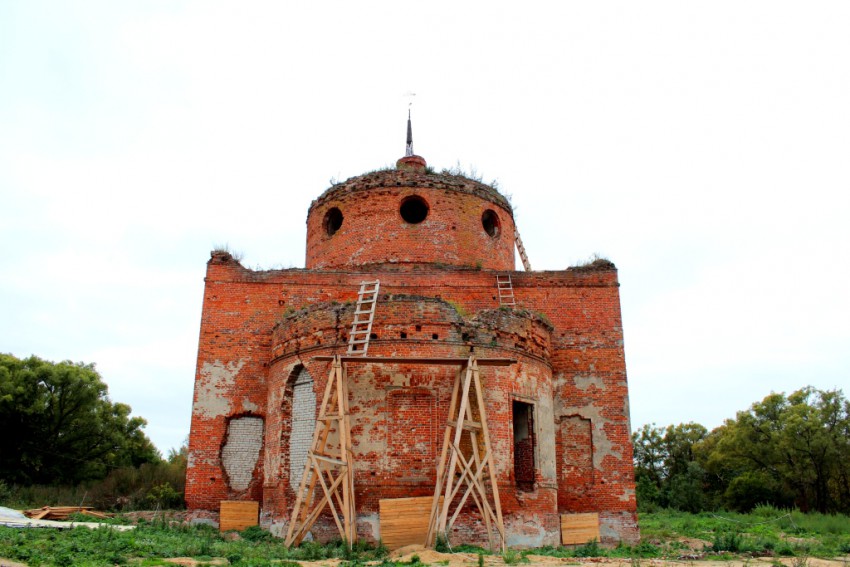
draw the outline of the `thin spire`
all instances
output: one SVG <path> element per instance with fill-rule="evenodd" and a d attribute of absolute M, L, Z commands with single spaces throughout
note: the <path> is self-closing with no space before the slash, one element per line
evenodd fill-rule
<path fill-rule="evenodd" d="M 407 132 L 405 157 L 414 156 L 413 145 L 412 125 L 411 120 L 411 112 L 409 107 L 408 111 Z"/>

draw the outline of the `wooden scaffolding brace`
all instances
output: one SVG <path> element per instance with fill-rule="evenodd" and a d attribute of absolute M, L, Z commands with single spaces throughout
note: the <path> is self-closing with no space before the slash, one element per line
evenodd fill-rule
<path fill-rule="evenodd" d="M 437 472 L 437 479 L 426 540 L 426 547 L 435 546 L 437 536 L 447 537 L 448 533 L 470 496 L 483 517 L 491 550 L 494 548 L 493 527 L 499 536 L 499 549 L 505 551 L 505 533 L 491 445 L 477 359 L 473 353 L 457 372 L 444 437 L 442 450 Z M 468 443 L 463 442 L 463 432 L 468 433 Z"/>
<path fill-rule="evenodd" d="M 426 543 L 433 547 L 436 534 L 445 534 L 451 527 L 470 495 L 483 516 L 492 549 L 493 545 L 492 525 L 500 536 L 500 547 L 504 550 L 505 536 L 478 366 L 506 366 L 516 363 L 515 359 L 477 359 L 473 354 L 468 358 L 427 358 L 344 356 L 315 356 L 314 361 L 332 361 L 332 366 L 326 386 L 311 446 L 291 517 L 285 541 L 286 546 L 299 545 L 327 506 L 330 510 L 341 537 L 351 547 L 356 539 L 356 520 L 353 475 L 354 462 L 351 445 L 351 426 L 349 410 L 346 363 L 457 365 L 459 369 L 456 375 L 439 466 Z M 465 483 L 466 488 L 453 515 L 448 517 L 452 502 Z M 463 431 L 468 431 L 471 445 L 465 454 L 461 438 Z M 338 432 L 338 446 L 327 444 L 332 431 Z M 491 505 L 484 482 L 489 480 L 493 501 Z M 470 401 L 470 390 L 474 387 L 475 399 Z M 483 455 L 479 447 L 479 431 L 483 445 Z M 318 499 L 317 485 L 322 491 Z M 445 463 L 451 454 L 448 468 Z"/>
<path fill-rule="evenodd" d="M 329 508 L 342 539 L 351 547 L 356 537 L 356 524 L 354 490 L 352 469 L 353 463 L 351 444 L 347 375 L 339 355 L 335 355 L 333 359 L 311 446 L 308 452 L 307 461 L 293 509 L 285 542 L 286 546 L 298 545 L 313 526 L 325 508 Z M 338 443 L 327 445 L 330 434 L 335 431 Z M 317 486 L 321 488 L 321 494 L 317 493 Z"/>
<path fill-rule="evenodd" d="M 329 507 L 342 539 L 351 547 L 356 537 L 355 495 L 353 483 L 350 416 L 349 412 L 347 374 L 340 355 L 332 357 L 332 364 L 317 422 L 292 514 L 285 542 L 287 546 L 298 545 L 313 526 L 325 508 Z M 356 353 L 365 358 L 368 349 L 380 284 L 379 280 L 361 282 L 350 335 L 348 355 Z M 332 432 L 337 432 L 337 446 L 328 446 L 328 440 Z M 316 488 L 318 483 L 322 490 L 322 497 L 317 500 Z"/>

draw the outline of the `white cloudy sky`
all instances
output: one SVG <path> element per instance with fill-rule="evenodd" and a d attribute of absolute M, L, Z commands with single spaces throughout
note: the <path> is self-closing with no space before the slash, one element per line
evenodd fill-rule
<path fill-rule="evenodd" d="M 847 389 L 850 373 L 850 268 L 850 3 L 845 1 L 453 2 L 213 2 L 0 0 L 0 352 L 97 363 L 114 400 L 128 403 L 150 422 L 146 431 L 163 452 L 180 444 L 188 432 L 205 263 L 213 246 L 225 243 L 244 254 L 244 264 L 260 268 L 303 266 L 306 208 L 335 179 L 394 163 L 402 154 L 408 92 L 414 92 L 415 149 L 433 166 L 472 168 L 513 196 L 517 221 L 535 269 L 561 269 L 599 253 L 617 263 L 620 274 L 633 426 L 697 421 L 711 428 L 772 391 L 790 391 L 808 384 Z"/>

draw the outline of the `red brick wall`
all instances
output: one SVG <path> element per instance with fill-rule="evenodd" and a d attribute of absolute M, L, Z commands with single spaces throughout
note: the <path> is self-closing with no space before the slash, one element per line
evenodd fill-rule
<path fill-rule="evenodd" d="M 388 410 L 387 417 L 386 464 L 395 469 L 394 476 L 403 481 L 423 482 L 432 487 L 435 480 L 435 472 L 434 463 L 438 460 L 440 439 L 438 429 L 437 400 L 432 389 L 414 387 L 391 390 L 387 393 Z"/>
<path fill-rule="evenodd" d="M 412 171 L 383 171 L 351 179 L 330 189 L 312 204 L 307 218 L 307 250 L 306 267 L 312 269 L 389 263 L 395 266 L 411 269 L 413 265 L 427 263 L 509 270 L 514 269 L 514 227 L 511 208 L 504 198 L 486 185 L 462 177 L 441 175 Z M 406 223 L 399 211 L 402 201 L 412 196 L 420 196 L 430 209 L 425 220 L 417 224 Z M 343 220 L 337 232 L 329 236 L 325 221 L 328 211 L 335 208 L 342 212 Z M 492 236 L 485 231 L 481 220 L 486 210 L 498 217 L 498 234 Z"/>
<path fill-rule="evenodd" d="M 558 512 L 600 511 L 604 541 L 637 538 L 627 388 L 616 270 L 610 267 L 552 272 L 512 273 L 519 310 L 499 310 L 494 271 L 433 266 L 397 272 L 378 266 L 375 271 L 287 270 L 252 272 L 223 254 L 215 254 L 208 264 L 199 348 L 186 494 L 188 507 L 217 510 L 219 501 L 241 496 L 228 489 L 219 460 L 228 418 L 238 415 L 254 415 L 266 419 L 265 441 L 258 473 L 263 480 L 249 497 L 262 501 L 264 522 L 287 518 L 292 501 L 285 444 L 289 426 L 284 395 L 289 374 L 299 363 L 308 367 L 321 400 L 329 365 L 312 361 L 314 355 L 345 351 L 352 306 L 360 281 L 379 277 L 382 285 L 370 355 L 466 356 L 473 345 L 479 357 L 515 357 L 515 367 L 484 370 L 497 472 L 506 524 L 519 541 L 542 542 L 538 528 L 555 535 Z M 359 510 L 364 514 L 376 514 L 378 498 L 429 495 L 434 488 L 418 474 L 399 477 L 396 462 L 387 455 L 387 448 L 410 460 L 417 451 L 429 451 L 427 444 L 408 452 L 388 428 L 387 417 L 395 412 L 403 419 L 413 419 L 406 408 L 421 402 L 416 391 L 431 390 L 440 435 L 453 375 L 451 370 L 409 366 L 350 370 L 354 437 L 359 450 L 355 478 Z M 524 398 L 536 404 L 538 441 L 535 490 L 527 493 L 514 490 L 511 400 Z M 581 448 L 583 441 L 560 437 L 557 430 L 571 415 L 589 423 L 590 453 L 574 464 L 565 457 L 567 451 Z M 533 314 L 540 313 L 554 325 L 552 331 Z M 396 404 L 389 392 L 404 391 Z M 427 419 L 415 427 L 432 431 Z M 583 474 L 564 472 L 578 466 Z M 474 519 L 467 531 L 474 534 Z"/>

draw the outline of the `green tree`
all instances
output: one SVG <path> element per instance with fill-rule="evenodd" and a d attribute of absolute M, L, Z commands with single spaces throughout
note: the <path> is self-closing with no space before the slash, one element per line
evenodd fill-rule
<path fill-rule="evenodd" d="M 131 407 L 125 404 L 110 402 L 107 387 L 92 364 L 64 362 L 52 363 L 33 356 L 22 360 L 10 355 L 0 354 L 0 430 L 6 433 L 0 437 L 0 479 L 11 483 L 30 484 L 66 484 L 105 477 L 111 468 L 122 466 L 135 466 L 161 460 L 157 450 L 144 433 L 145 420 L 139 417 L 130 417 Z"/>
<path fill-rule="evenodd" d="M 850 508 L 848 481 L 850 474 L 850 405 L 840 390 L 821 391 L 811 387 L 805 387 L 789 395 L 772 393 L 746 411 L 739 412 L 734 420 L 727 420 L 720 433 L 712 460 L 735 472 L 724 494 L 729 506 L 745 511 L 760 502 L 782 506 L 795 505 L 803 511 L 814 510 L 821 512 L 847 512 Z"/>
<path fill-rule="evenodd" d="M 654 506 L 669 507 L 695 512 L 705 509 L 708 504 L 703 492 L 705 472 L 700 464 L 696 463 L 695 454 L 698 446 L 708 435 L 706 428 L 697 423 L 687 423 L 663 428 L 647 425 L 633 434 L 636 483 L 638 502 L 643 509 L 648 509 Z"/>

